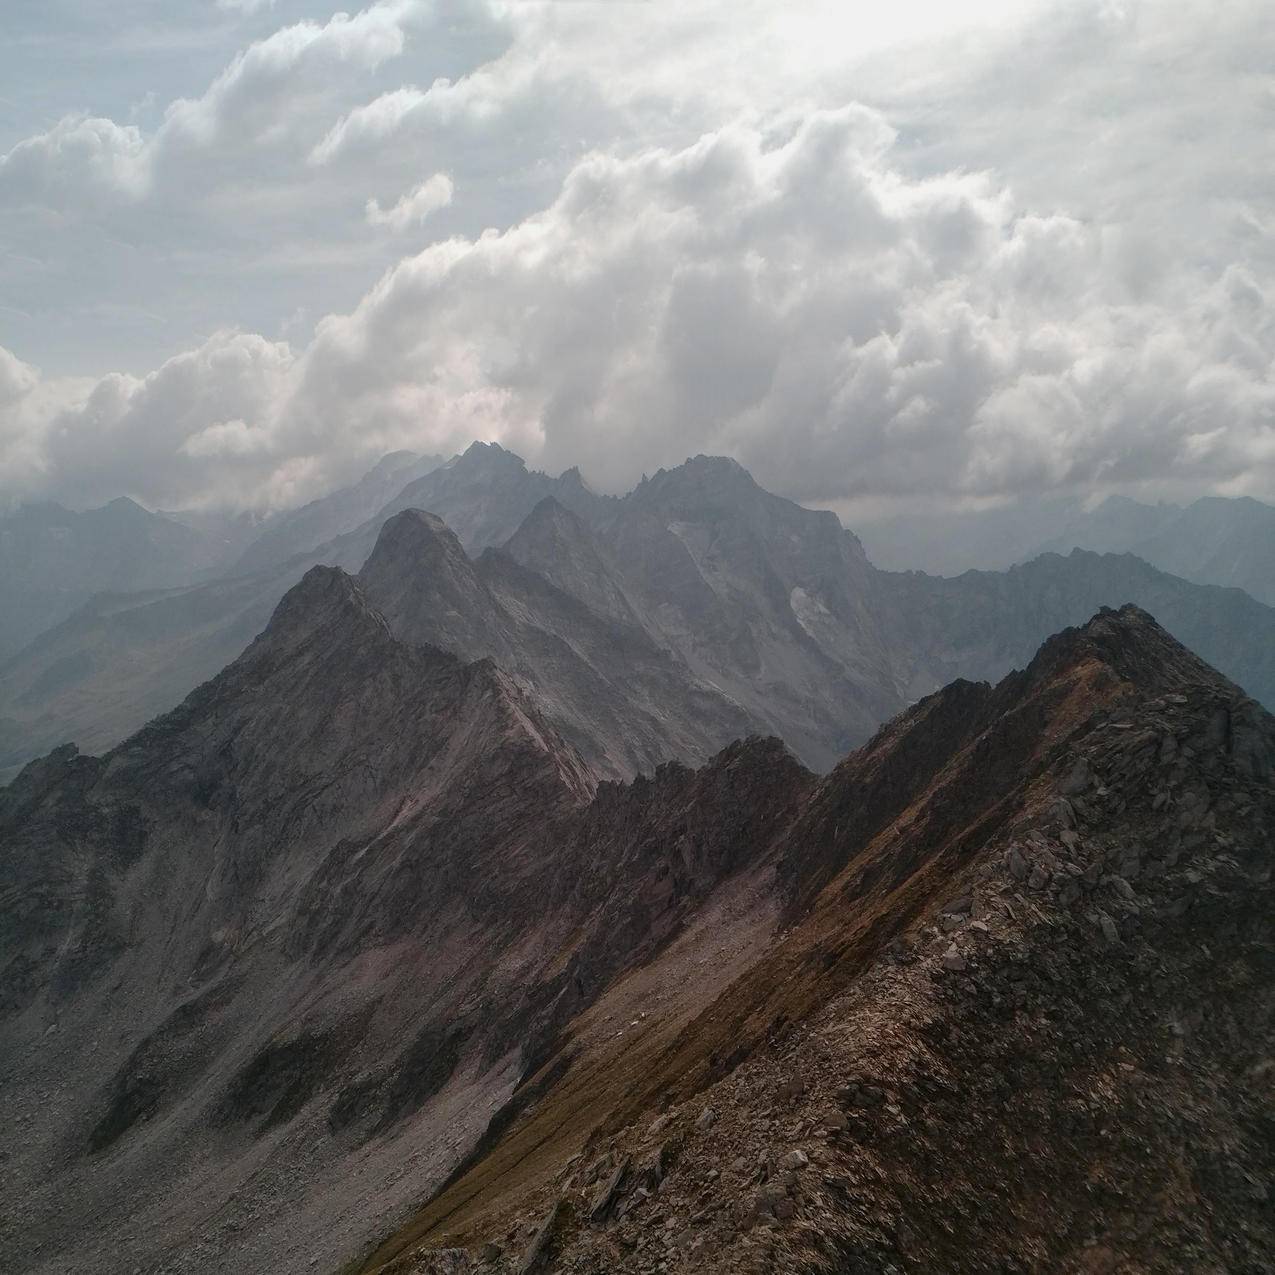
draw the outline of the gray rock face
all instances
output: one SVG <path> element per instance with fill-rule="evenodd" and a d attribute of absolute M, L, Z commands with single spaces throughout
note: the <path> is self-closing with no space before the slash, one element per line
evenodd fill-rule
<path fill-rule="evenodd" d="M 537 1005 L 479 1018 L 465 1002 L 509 999 L 471 959 L 475 941 L 494 952 L 528 885 L 513 867 L 530 839 L 590 798 L 593 782 L 583 765 L 496 667 L 398 643 L 350 576 L 317 567 L 282 601 L 265 633 L 223 674 L 103 759 L 63 750 L 29 767 L 0 797 L 0 889 L 11 902 L 0 933 L 0 1063 L 15 1112 L 41 1111 L 41 1126 L 5 1148 L 7 1163 L 24 1165 L 24 1210 L 6 1220 L 32 1243 L 43 1234 L 45 1270 L 128 1269 L 157 1257 L 149 1216 L 170 1194 L 188 1202 L 178 1230 L 207 1227 L 227 1188 L 256 1173 L 277 1204 L 339 1182 L 342 1154 L 436 1102 L 464 1057 L 487 1078 L 477 1092 L 494 1095 L 510 1085 L 509 1062 L 533 1035 Z M 48 1239 L 51 1211 L 94 1210 L 117 1223 Z M 482 1131 L 482 1104 L 454 1115 L 456 1130 Z M 329 1149 L 318 1181 L 299 1172 L 319 1144 Z M 243 1269 L 228 1255 L 199 1264 L 202 1269 Z M 237 1227 L 264 1229 L 241 1212 Z"/>
<path fill-rule="evenodd" d="M 490 657 L 516 677 L 543 713 L 578 748 L 599 777 L 618 779 L 649 771 L 672 757 L 701 762 L 732 740 L 756 731 L 757 724 L 741 708 L 661 647 L 633 619 L 600 613 L 503 552 L 490 550 L 471 561 L 455 535 L 435 516 L 409 510 L 390 518 L 358 579 L 400 637 L 409 642 L 425 642 L 470 658 Z M 575 541 L 587 547 L 587 536 L 579 526 Z M 559 508 L 561 520 L 573 517 Z"/>

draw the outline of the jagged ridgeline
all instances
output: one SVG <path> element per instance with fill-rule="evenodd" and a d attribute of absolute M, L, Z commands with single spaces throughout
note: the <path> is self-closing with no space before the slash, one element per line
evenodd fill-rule
<path fill-rule="evenodd" d="M 1275 720 L 1132 606 L 1058 635 L 999 685 L 958 681 L 909 708 L 821 776 L 773 739 L 747 737 L 693 768 L 673 761 L 627 783 L 600 778 L 621 747 L 642 747 L 641 719 L 562 709 L 584 653 L 527 637 L 569 593 L 518 559 L 471 561 L 437 519 L 407 512 L 389 523 L 361 576 L 316 566 L 286 595 L 259 639 L 180 706 L 100 758 L 57 749 L 0 792 L 0 1073 L 5 1078 L 3 1268 L 24 1271 L 487 1271 L 1268 1270 L 1275 1248 L 1271 1207 L 1271 832 L 1275 822 Z M 477 606 L 482 659 L 442 650 Z M 549 506 L 523 540 L 553 544 L 576 525 Z M 630 595 L 602 592 L 588 611 L 621 613 Z M 657 657 L 634 637 L 633 668 L 654 669 Z M 569 569 L 592 570 L 582 547 Z"/>
<path fill-rule="evenodd" d="M 400 454 L 387 457 L 358 483 L 266 524 L 244 549 L 238 525 L 213 538 L 133 506 L 109 519 L 34 513 L 0 525 L 0 609 L 27 626 L 22 642 L 0 640 L 0 782 L 67 739 L 92 753 L 113 747 L 228 665 L 265 626 L 278 601 L 315 564 L 361 573 L 366 594 L 407 641 L 429 640 L 467 661 L 489 655 L 523 686 L 602 778 L 629 779 L 672 757 L 696 765 L 747 733 L 778 734 L 805 766 L 825 772 L 892 716 L 955 678 L 995 681 L 1026 662 L 1052 632 L 1086 621 L 1100 606 L 1142 605 L 1192 650 L 1269 706 L 1275 703 L 1275 610 L 1241 591 L 1188 582 L 1126 554 L 1048 553 L 1004 572 L 969 572 L 953 579 L 878 570 L 832 513 L 804 508 L 764 490 L 734 460 L 702 456 L 657 474 L 621 498 L 596 495 L 574 469 L 550 478 L 498 446 L 477 444 L 449 462 Z M 1218 562 L 1241 537 L 1233 519 L 1213 518 L 1227 534 L 1194 537 Z M 384 527 L 412 511 L 378 564 L 369 563 Z M 1259 547 L 1270 533 L 1244 520 Z M 1243 502 L 1220 502 L 1233 515 Z"/>

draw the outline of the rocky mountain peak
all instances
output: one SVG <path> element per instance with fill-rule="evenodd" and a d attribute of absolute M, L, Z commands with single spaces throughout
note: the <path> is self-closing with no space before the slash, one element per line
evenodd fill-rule
<path fill-rule="evenodd" d="M 527 467 L 522 458 L 495 442 L 475 441 L 451 463 L 457 470 L 473 472 L 527 472 Z"/>
<path fill-rule="evenodd" d="M 372 553 L 358 575 L 359 582 L 399 638 L 411 643 L 426 643 L 473 658 L 494 656 L 509 666 L 515 655 L 506 633 L 504 616 L 455 533 L 440 518 L 419 509 L 406 509 L 385 521 Z"/>
<path fill-rule="evenodd" d="M 1238 689 L 1164 630 L 1148 612 L 1133 604 L 1126 604 L 1117 610 L 1104 607 L 1083 626 L 1066 629 L 1047 640 L 1027 669 L 1027 679 L 1039 679 L 1063 667 L 1075 667 L 1089 660 L 1101 663 L 1119 678 L 1144 694 L 1166 693 L 1192 686 L 1234 692 Z"/>
<path fill-rule="evenodd" d="M 701 515 L 717 512 L 762 494 L 762 490 L 748 472 L 733 458 L 700 454 L 671 469 L 661 469 L 635 489 L 630 498 L 638 507 L 663 507 L 694 509 Z"/>
<path fill-rule="evenodd" d="M 246 654 L 256 649 L 268 649 L 275 654 L 281 653 L 320 631 L 327 631 L 346 624 L 386 631 L 385 621 L 370 604 L 356 580 L 338 567 L 315 566 L 285 595 L 276 608 L 267 627 Z"/>
<path fill-rule="evenodd" d="M 416 570 L 423 565 L 435 565 L 444 561 L 465 560 L 466 554 L 458 538 L 442 519 L 431 513 L 414 508 L 405 510 L 388 519 L 382 526 L 373 550 L 364 567 L 365 578 L 373 578 L 398 569 Z"/>
<path fill-rule="evenodd" d="M 97 512 L 123 518 L 151 517 L 150 512 L 130 497 L 120 496 L 110 501 Z"/>
<path fill-rule="evenodd" d="M 536 1092 L 471 1166 L 356 1270 L 441 1275 L 543 1271 L 834 1271 L 1039 1269 L 1113 1272 L 1125 1269 L 1265 1269 L 1275 1245 L 1264 1185 L 1269 1178 L 1269 987 L 1272 824 L 1275 820 L 1275 720 L 1184 652 L 1142 611 L 1106 611 L 1046 646 L 1032 675 L 1014 674 L 996 687 L 964 682 L 920 704 L 821 782 L 785 781 L 798 796 L 769 833 L 789 864 L 835 852 L 808 911 L 787 915 L 756 961 L 723 977 L 692 947 L 696 986 L 679 993 L 687 1016 L 665 1035 L 656 1002 L 613 988 L 589 1019 L 628 1022 L 619 1033 L 579 1034 L 569 1068 L 546 1068 Z M 651 987 L 686 968 L 687 951 L 655 956 Z M 665 789 L 703 780 L 712 767 L 663 779 Z"/>

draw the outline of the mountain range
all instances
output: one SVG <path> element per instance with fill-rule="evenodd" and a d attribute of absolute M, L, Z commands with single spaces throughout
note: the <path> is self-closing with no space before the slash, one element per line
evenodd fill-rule
<path fill-rule="evenodd" d="M 1060 633 L 996 686 L 960 680 L 908 708 L 822 776 L 804 767 L 776 738 L 737 739 L 696 768 L 673 760 L 627 782 L 605 779 L 611 723 L 554 698 L 577 666 L 550 646 L 520 674 L 431 645 L 428 630 L 481 603 L 476 632 L 451 632 L 517 658 L 562 606 L 583 604 L 503 551 L 470 559 L 437 517 L 408 509 L 387 519 L 360 573 L 309 567 L 241 656 L 175 707 L 99 758 L 59 747 L 0 791 L 0 1078 L 5 1092 L 0 1268 L 40 1275 L 139 1269 L 150 1272 L 827 1270 L 1263 1269 L 1275 1254 L 1270 1210 L 1270 835 L 1275 822 L 1275 719 L 1133 606 Z M 661 620 L 693 649 L 720 619 L 691 577 Z M 783 631 L 759 602 L 723 670 L 788 651 Z M 735 580 L 733 504 L 720 551 L 683 525 L 673 541 Z M 524 549 L 576 533 L 560 505 L 539 503 Z M 673 498 L 667 475 L 642 499 L 638 532 Z M 578 543 L 565 574 L 606 581 Z M 702 497 L 742 479 L 707 464 Z M 805 570 L 810 560 L 790 545 L 767 569 Z M 627 593 L 604 591 L 590 613 L 630 606 Z M 834 617 L 837 598 L 807 575 L 809 593 Z M 823 563 L 847 551 L 829 533 Z M 624 655 L 649 674 L 647 647 Z"/>
<path fill-rule="evenodd" d="M 68 739 L 93 752 L 111 747 L 230 662 L 265 624 L 278 601 L 315 564 L 363 572 L 383 527 L 407 510 L 427 511 L 435 520 L 414 522 L 417 552 L 436 554 L 438 595 L 410 616 L 378 592 L 380 576 L 364 573 L 368 592 L 409 640 L 428 641 L 466 659 L 494 657 L 604 778 L 628 778 L 672 758 L 696 765 L 742 733 L 778 734 L 806 766 L 825 771 L 893 714 L 954 678 L 996 679 L 1027 661 L 1044 638 L 1104 607 L 1134 602 L 1156 615 L 1185 643 L 1267 705 L 1275 703 L 1275 611 L 1237 590 L 1197 584 L 1152 568 L 1134 555 L 1048 553 L 1002 572 L 971 572 L 952 578 L 879 570 L 832 513 L 809 510 L 765 491 L 735 461 L 702 456 L 648 478 L 624 497 L 598 496 L 573 469 L 556 478 L 528 469 L 519 457 L 494 445 L 477 444 L 447 463 L 403 453 L 388 457 L 360 483 L 265 525 L 229 574 L 206 582 L 142 592 L 101 592 L 0 666 L 0 778 Z"/>
<path fill-rule="evenodd" d="M 0 661 L 13 654 L 49 628 L 65 619 L 98 592 L 128 592 L 183 585 L 204 575 L 215 575 L 230 564 L 246 524 L 217 523 L 193 527 L 176 515 L 152 513 L 123 496 L 100 508 L 77 513 L 54 503 L 20 506 L 0 520 Z"/>
<path fill-rule="evenodd" d="M 1102 553 L 1134 554 L 1160 570 L 1197 583 L 1241 588 L 1267 605 L 1275 605 L 1275 506 L 1247 497 L 1205 497 L 1185 506 L 1170 503 L 1148 504 L 1122 496 L 1111 496 L 1091 509 L 1072 499 L 1054 497 L 978 511 L 897 514 L 862 523 L 858 531 L 874 563 L 890 569 L 918 569 L 948 576 L 972 569 L 1003 569 L 1049 552 L 1065 554 L 1076 548 Z"/>

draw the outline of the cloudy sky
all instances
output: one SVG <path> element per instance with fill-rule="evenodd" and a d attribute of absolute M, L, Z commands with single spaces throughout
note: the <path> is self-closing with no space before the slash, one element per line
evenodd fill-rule
<path fill-rule="evenodd" d="M 454 452 L 476 438 L 500 441 L 551 472 L 575 464 L 607 491 L 697 451 L 732 453 L 775 491 L 838 509 L 979 502 L 1074 491 L 1180 498 L 1211 491 L 1275 498 L 1275 41 L 1267 0 L 1003 0 L 804 3 L 800 0 L 384 0 L 350 12 L 301 0 L 5 0 L 0 27 L 0 495 L 89 505 L 126 492 L 149 506 L 287 506 L 357 475 L 388 449 Z"/>

